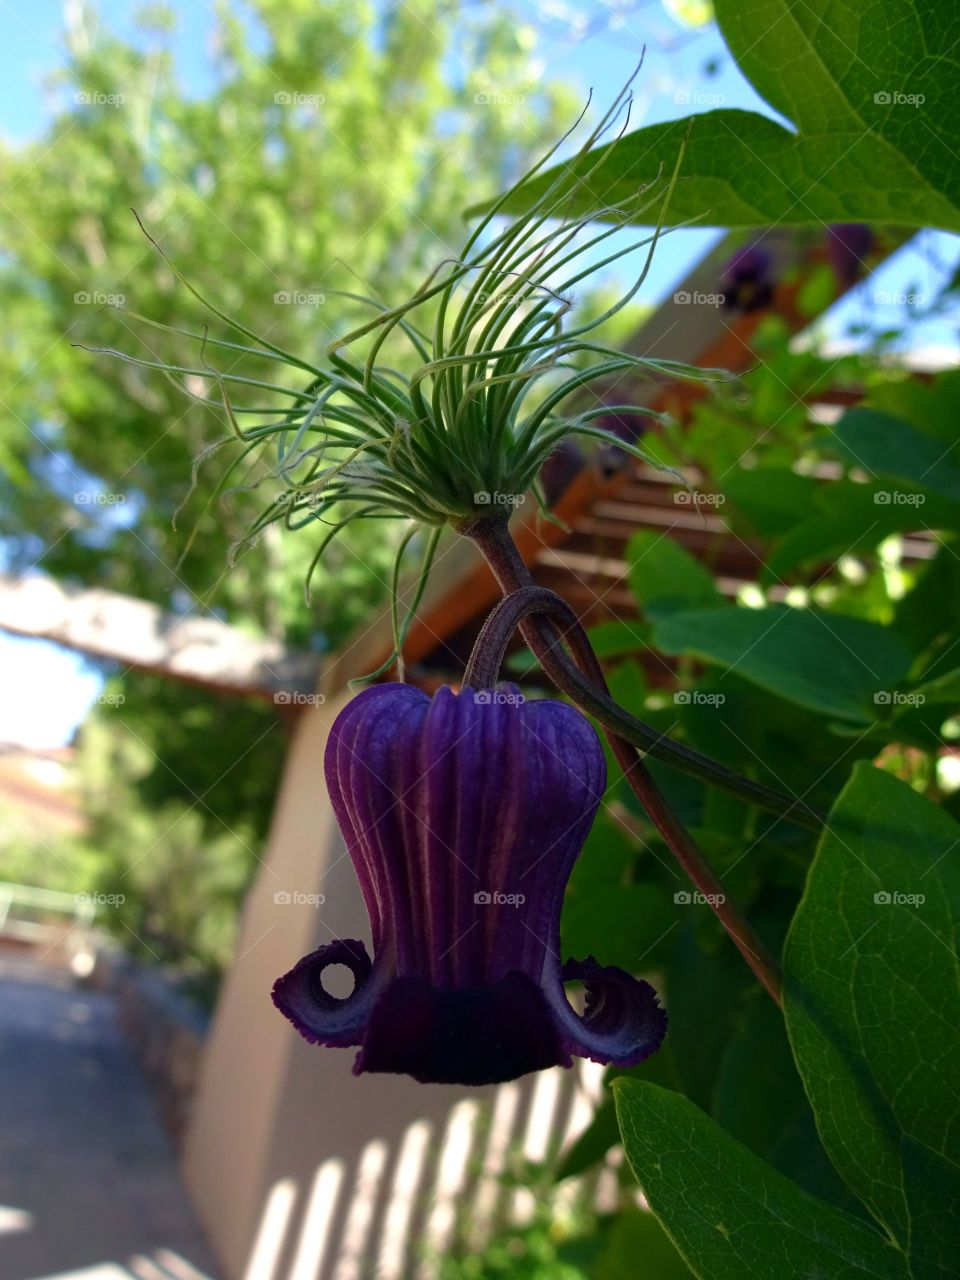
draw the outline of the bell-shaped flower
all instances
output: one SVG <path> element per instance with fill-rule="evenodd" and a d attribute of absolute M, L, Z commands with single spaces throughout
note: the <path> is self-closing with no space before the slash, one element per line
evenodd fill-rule
<path fill-rule="evenodd" d="M 353 1070 L 406 1073 L 421 1081 L 472 1084 L 499 1082 L 554 1065 L 570 1066 L 574 1055 L 623 1066 L 636 1064 L 660 1047 L 667 1019 L 650 984 L 588 958 L 561 963 L 559 926 L 564 890 L 605 789 L 605 760 L 592 725 L 573 707 L 557 701 L 529 701 L 511 684 L 487 691 L 441 689 L 432 697 L 410 685 L 391 683 L 367 688 L 342 711 L 331 730 L 324 763 L 329 794 L 362 890 L 372 932 L 373 961 L 360 940 L 335 940 L 308 955 L 274 985 L 273 1000 L 307 1040 L 327 1046 L 360 1046 Z M 341 999 L 324 988 L 324 971 L 339 964 L 353 972 L 354 991 Z M 574 1011 L 563 985 L 573 979 L 585 987 L 584 1013 Z"/>

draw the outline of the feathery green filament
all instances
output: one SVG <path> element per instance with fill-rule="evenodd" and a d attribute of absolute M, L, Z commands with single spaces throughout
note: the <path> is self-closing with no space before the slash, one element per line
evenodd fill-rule
<path fill-rule="evenodd" d="M 507 195 L 495 204 L 471 233 L 459 258 L 442 261 L 410 299 L 393 309 L 357 294 L 343 295 L 374 310 L 374 317 L 330 345 L 320 368 L 271 344 L 208 302 L 170 262 L 171 269 L 205 308 L 251 345 L 174 329 L 208 347 L 281 363 L 308 375 L 301 390 L 209 367 L 203 353 L 197 369 L 111 353 L 179 380 L 197 377 L 217 383 L 220 399 L 187 393 L 226 414 L 231 433 L 207 448 L 194 464 L 192 494 L 200 464 L 220 448 L 234 442 L 241 448 L 220 479 L 210 503 L 230 493 L 225 484 L 249 457 L 258 461 L 264 445 L 276 453 L 270 473 L 282 485 L 237 546 L 256 538 L 268 526 L 281 521 L 287 528 L 320 527 L 323 533 L 305 585 L 329 544 L 355 519 L 406 518 L 414 523 L 398 547 L 394 577 L 393 638 L 399 654 L 445 524 L 458 524 L 495 503 L 516 502 L 531 489 L 544 510 L 537 476 L 546 459 L 567 436 L 601 440 L 645 460 L 644 449 L 595 424 L 610 407 L 563 413 L 564 401 L 590 383 L 623 375 L 696 379 L 715 376 L 687 365 L 626 354 L 590 340 L 590 334 L 634 298 L 646 277 L 680 165 L 659 192 L 640 190 L 632 203 L 604 211 L 604 226 L 583 237 L 587 222 L 564 217 L 563 179 L 553 184 L 533 209 L 496 232 L 494 224 Z M 570 291 L 594 272 L 640 247 L 647 251 L 635 283 L 602 316 L 565 332 L 563 324 L 572 307 Z M 402 624 L 396 606 L 401 559 L 419 527 L 428 529 L 413 607 Z M 653 209 L 651 234 L 585 267 L 581 259 L 643 210 Z M 229 388 L 255 388 L 287 402 L 268 409 L 231 405 Z M 586 155 L 629 105 L 629 82 L 580 150 Z M 386 365 L 380 358 L 390 340 L 401 347 L 403 370 Z M 543 168 L 563 139 L 522 178 L 521 184 Z M 639 406 L 617 405 L 615 412 L 659 416 Z M 265 418 L 253 426 L 240 425 L 251 415 Z"/>

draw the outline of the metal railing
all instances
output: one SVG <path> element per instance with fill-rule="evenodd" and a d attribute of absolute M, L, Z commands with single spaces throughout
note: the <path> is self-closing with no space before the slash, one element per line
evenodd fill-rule
<path fill-rule="evenodd" d="M 75 894 L 0 881 L 0 938 L 28 945 L 46 954 L 59 947 L 65 954 L 69 966 L 77 976 L 86 976 L 95 968 L 100 939 L 95 925 L 96 895 L 79 893 Z"/>

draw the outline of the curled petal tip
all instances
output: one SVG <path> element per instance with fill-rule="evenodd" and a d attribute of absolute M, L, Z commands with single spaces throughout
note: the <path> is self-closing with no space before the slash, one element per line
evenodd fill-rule
<path fill-rule="evenodd" d="M 300 960 L 290 971 L 275 982 L 272 991 L 273 1003 L 293 1024 L 303 1037 L 311 1043 L 339 1047 L 359 1044 L 381 985 L 372 976 L 373 967 L 363 942 L 352 939 L 341 939 L 321 947 Z M 325 989 L 322 980 L 324 970 L 333 965 L 346 966 L 354 977 L 354 991 L 346 997 L 337 997 Z"/>
<path fill-rule="evenodd" d="M 606 1064 L 624 1067 L 636 1065 L 659 1049 L 667 1031 L 667 1015 L 660 1004 L 658 995 L 650 984 L 615 966 L 602 966 L 591 956 L 582 961 L 568 960 L 563 968 L 563 979 L 583 982 L 585 989 L 584 1013 L 578 1017 L 563 1000 L 570 1017 L 564 1017 L 567 1047 L 572 1052 Z"/>

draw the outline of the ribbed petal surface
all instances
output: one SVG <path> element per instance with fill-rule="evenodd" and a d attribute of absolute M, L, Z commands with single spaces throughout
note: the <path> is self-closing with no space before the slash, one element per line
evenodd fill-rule
<path fill-rule="evenodd" d="M 372 929 L 375 962 L 356 959 L 356 942 L 330 944 L 309 956 L 275 986 L 274 1001 L 308 1039 L 329 1045 L 363 1044 L 354 1070 L 406 1072 L 421 1080 L 487 1084 L 557 1063 L 569 1065 L 571 1052 L 624 1064 L 646 1057 L 661 1041 L 666 1020 L 649 985 L 589 960 L 562 972 L 559 951 L 559 924 L 564 888 L 604 792 L 604 755 L 590 723 L 575 709 L 558 701 L 526 701 L 511 684 L 480 693 L 442 689 L 432 698 L 411 686 L 387 683 L 364 691 L 345 708 L 331 730 L 325 761 L 327 787 L 360 882 Z M 333 963 L 347 963 L 355 975 L 355 993 L 342 1001 L 322 989 L 322 970 Z M 581 1019 L 567 1003 L 562 984 L 564 977 L 585 981 L 588 1003 Z M 348 960 L 333 954 L 337 946 L 350 948 Z"/>

